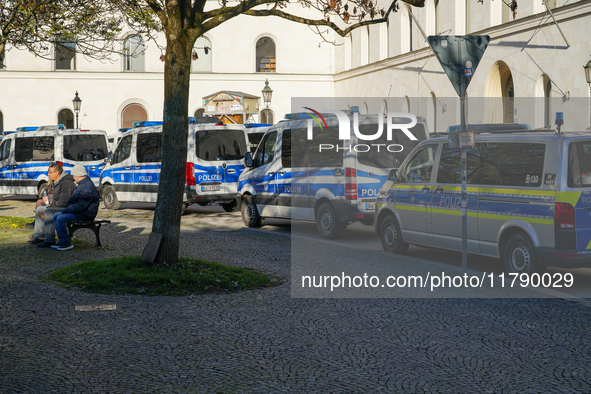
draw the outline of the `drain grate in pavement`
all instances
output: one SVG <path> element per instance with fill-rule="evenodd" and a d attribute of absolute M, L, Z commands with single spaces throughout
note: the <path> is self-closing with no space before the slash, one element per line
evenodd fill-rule
<path fill-rule="evenodd" d="M 108 304 L 106 305 L 76 305 L 75 307 L 75 311 L 100 311 L 111 310 L 115 310 L 117 309 L 115 304 Z"/>

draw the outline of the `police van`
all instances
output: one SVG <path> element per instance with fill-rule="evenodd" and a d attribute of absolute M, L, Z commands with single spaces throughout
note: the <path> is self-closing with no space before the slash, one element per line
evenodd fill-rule
<path fill-rule="evenodd" d="M 255 152 L 258 145 L 264 135 L 266 131 L 272 124 L 245 124 L 247 131 L 248 140 L 249 144 L 250 152 L 253 153 Z"/>
<path fill-rule="evenodd" d="M 258 146 L 254 156 L 247 154 L 245 164 L 247 168 L 240 177 L 238 197 L 240 201 L 243 221 L 247 227 L 259 227 L 264 218 L 283 218 L 316 222 L 319 233 L 326 238 L 336 238 L 349 223 L 358 222 L 368 225 L 373 223 L 376 198 L 379 189 L 386 181 L 389 170 L 398 167 L 410 151 L 420 142 L 428 138 L 428 130 L 424 119 L 406 113 L 404 120 L 393 116 L 348 114 L 338 110 L 339 114 L 291 114 L 290 119 L 279 122 L 268 129 Z M 407 135 L 398 129 L 386 131 L 386 123 L 396 123 L 407 130 Z M 408 124 L 409 117 L 415 121 Z"/>
<path fill-rule="evenodd" d="M 0 194 L 39 195 L 48 183 L 47 171 L 50 164 L 58 162 L 67 172 L 75 165 L 79 164 L 85 167 L 90 178 L 98 186 L 101 171 L 108 156 L 108 152 L 106 132 L 101 130 L 64 129 L 53 126 L 40 130 L 27 131 L 12 133 L 5 135 L 0 144 Z"/>
<path fill-rule="evenodd" d="M 112 154 L 117 146 L 117 145 L 123 134 L 124 133 L 130 129 L 131 128 L 120 128 L 116 133 L 110 134 L 106 137 L 108 138 L 109 152 L 112 156 Z"/>
<path fill-rule="evenodd" d="M 235 210 L 238 178 L 244 167 L 244 155 L 247 151 L 246 133 L 243 125 L 226 125 L 222 123 L 193 123 L 189 125 L 186 173 L 186 185 L 183 201 L 182 212 L 189 204 L 196 203 L 206 206 L 210 203 L 218 203 L 228 212 Z M 103 170 L 100 181 L 100 189 L 105 208 L 115 210 L 120 208 L 121 202 L 156 202 L 157 198 L 162 155 L 162 125 L 134 128 L 124 133 L 116 148 L 111 162 Z"/>
<path fill-rule="evenodd" d="M 587 133 L 571 133 L 555 134 L 551 131 L 519 131 L 476 134 L 475 147 L 467 149 L 467 213 L 468 253 L 502 258 L 508 272 L 529 274 L 542 271 L 548 266 L 578 267 L 591 265 L 591 136 Z M 460 162 L 459 150 L 448 147 L 448 138 L 438 138 L 422 142 L 412 153 L 398 171 L 392 171 L 378 195 L 375 228 L 384 250 L 403 255 L 411 244 L 462 251 L 462 228 Z"/>

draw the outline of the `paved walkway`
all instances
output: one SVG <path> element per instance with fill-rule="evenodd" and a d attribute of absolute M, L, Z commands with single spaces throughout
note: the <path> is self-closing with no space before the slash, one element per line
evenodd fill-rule
<path fill-rule="evenodd" d="M 286 284 L 275 288 L 231 294 L 181 297 L 107 296 L 67 290 L 39 279 L 48 270 L 83 260 L 124 253 L 139 254 L 148 235 L 150 213 L 122 211 L 112 216 L 113 224 L 101 229 L 104 249 L 78 248 L 63 253 L 30 247 L 24 239 L 14 239 L 0 247 L 0 393 L 161 393 L 348 393 L 373 392 L 452 393 L 591 393 L 591 308 L 562 299 L 299 299 L 290 297 L 290 238 L 244 229 L 212 228 L 204 223 L 186 223 L 181 240 L 181 254 L 258 269 L 286 278 Z M 0 201 L 0 215 L 15 214 L 29 215 L 21 202 Z M 77 311 L 75 306 L 116 305 L 116 310 Z M 362 259 L 364 251 L 350 250 L 351 254 L 359 253 Z"/>

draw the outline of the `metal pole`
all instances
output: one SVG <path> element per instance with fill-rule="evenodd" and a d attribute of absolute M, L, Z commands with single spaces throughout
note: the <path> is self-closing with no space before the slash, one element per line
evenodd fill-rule
<path fill-rule="evenodd" d="M 76 112 L 76 129 L 78 129 L 78 114 L 79 114 L 77 110 Z"/>
<path fill-rule="evenodd" d="M 467 180 L 466 169 L 466 148 L 461 148 L 460 152 L 461 154 L 461 201 L 462 223 L 462 269 L 463 273 L 467 273 L 467 195 L 467 189 L 466 184 Z M 460 89 L 460 99 L 461 121 L 460 131 L 465 131 L 467 127 L 465 114 L 466 100 L 465 94 L 466 88 L 466 77 L 463 70 L 464 66 L 462 65 L 459 77 Z M 462 59 L 461 52 L 461 45 L 458 45 L 459 59 Z M 458 143 L 459 141 L 459 135 L 458 137 Z"/>

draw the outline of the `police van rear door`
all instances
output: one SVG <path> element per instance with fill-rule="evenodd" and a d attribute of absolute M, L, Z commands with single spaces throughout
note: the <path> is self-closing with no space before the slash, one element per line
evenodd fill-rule
<path fill-rule="evenodd" d="M 80 164 L 84 166 L 90 179 L 98 186 L 102 169 L 105 165 L 104 161 L 108 156 L 108 146 L 106 132 L 78 130 L 74 131 L 67 130 L 62 133 L 62 150 L 61 154 L 65 170 L 70 170 L 75 164 Z"/>
<path fill-rule="evenodd" d="M 199 195 L 228 195 L 237 193 L 238 179 L 244 168 L 244 156 L 247 150 L 246 135 L 243 126 L 206 125 L 206 127 L 196 126 L 195 137 L 195 161 L 194 166 L 196 190 Z"/>

